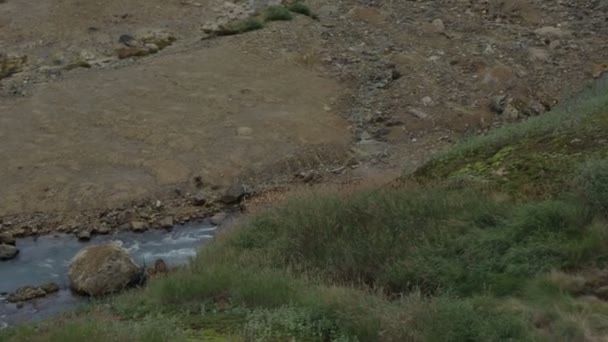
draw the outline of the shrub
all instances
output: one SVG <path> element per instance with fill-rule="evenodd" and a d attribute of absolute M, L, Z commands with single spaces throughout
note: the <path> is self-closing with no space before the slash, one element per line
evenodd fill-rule
<path fill-rule="evenodd" d="M 293 18 L 291 13 L 288 9 L 283 6 L 277 5 L 273 5 L 275 6 L 269 6 L 266 10 L 264 14 L 264 17 L 266 21 L 287 21 L 292 19 Z"/>
<path fill-rule="evenodd" d="M 315 17 L 309 7 L 301 2 L 295 2 L 287 7 L 288 10 L 292 12 L 304 15 L 311 17 Z"/>

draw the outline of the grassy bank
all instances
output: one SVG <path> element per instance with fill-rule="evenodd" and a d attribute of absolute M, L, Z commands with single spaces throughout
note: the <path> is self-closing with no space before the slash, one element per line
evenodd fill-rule
<path fill-rule="evenodd" d="M 444 341 L 599 341 L 608 338 L 608 288 L 608 223 L 605 216 L 608 201 L 608 81 L 603 80 L 576 99 L 546 115 L 469 140 L 439 156 L 415 174 L 404 178 L 403 186 L 350 193 L 331 192 L 303 194 L 278 207 L 255 216 L 220 237 L 183 270 L 150 283 L 145 289 L 135 290 L 60 319 L 0 332 L 0 341 Z"/>

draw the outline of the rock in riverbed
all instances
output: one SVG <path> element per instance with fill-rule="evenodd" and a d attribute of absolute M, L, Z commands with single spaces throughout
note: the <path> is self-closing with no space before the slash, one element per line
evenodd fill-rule
<path fill-rule="evenodd" d="M 18 255 L 19 251 L 15 246 L 6 244 L 0 244 L 0 260 L 9 260 L 14 258 Z"/>
<path fill-rule="evenodd" d="M 91 235 L 90 231 L 86 230 L 85 230 L 78 232 L 77 235 L 78 240 L 84 242 L 88 241 L 91 239 Z"/>
<path fill-rule="evenodd" d="M 11 245 L 15 246 L 16 242 L 16 241 L 12 234 L 8 233 L 0 233 L 0 244 L 4 244 Z"/>
<path fill-rule="evenodd" d="M 69 277 L 72 289 L 77 292 L 86 295 L 97 297 L 115 293 L 137 284 L 141 281 L 142 273 L 140 267 L 135 263 L 126 250 L 115 244 L 107 244 L 87 247 L 83 249 L 71 260 L 69 270 Z"/>
<path fill-rule="evenodd" d="M 15 292 L 11 293 L 7 298 L 8 301 L 13 303 L 27 301 L 37 298 L 43 297 L 52 293 L 59 292 L 59 286 L 54 283 L 49 283 L 41 286 L 26 286 L 18 288 Z"/>

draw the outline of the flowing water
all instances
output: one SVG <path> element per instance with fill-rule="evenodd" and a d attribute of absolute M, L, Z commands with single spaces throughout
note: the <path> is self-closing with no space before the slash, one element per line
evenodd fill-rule
<path fill-rule="evenodd" d="M 18 239 L 17 246 L 20 250 L 19 256 L 12 260 L 0 263 L 0 293 L 7 293 L 28 285 L 40 285 L 50 282 L 56 282 L 61 289 L 58 293 L 26 303 L 21 309 L 16 304 L 8 303 L 0 294 L 0 329 L 9 325 L 45 318 L 65 311 L 87 301 L 83 298 L 74 295 L 69 291 L 67 277 L 69 261 L 81 249 L 87 246 L 118 241 L 127 249 L 138 264 L 152 266 L 157 258 L 161 258 L 170 266 L 183 265 L 196 255 L 197 250 L 206 242 L 212 239 L 216 228 L 205 222 L 199 222 L 177 227 L 171 232 L 156 230 L 139 234 L 131 232 L 118 232 L 112 235 L 96 236 L 88 242 L 80 242 L 72 235 L 53 235 L 34 238 Z"/>

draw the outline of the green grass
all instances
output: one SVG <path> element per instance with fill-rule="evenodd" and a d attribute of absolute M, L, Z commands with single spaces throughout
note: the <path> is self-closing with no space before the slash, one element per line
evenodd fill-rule
<path fill-rule="evenodd" d="M 453 148 L 422 168 L 405 186 L 344 193 L 330 192 L 302 194 L 275 208 L 248 218 L 234 229 L 221 235 L 185 268 L 150 283 L 147 287 L 120 295 L 84 312 L 47 322 L 0 332 L 0 341 L 78 341 L 84 338 L 93 341 L 418 341 L 596 341 L 608 339 L 608 223 L 605 212 L 608 201 L 608 149 L 603 141 L 608 127 L 608 86 L 604 80 L 575 100 L 552 113 L 475 138 Z"/>
<path fill-rule="evenodd" d="M 608 150 L 604 146 L 608 138 L 608 77 L 594 83 L 576 97 L 563 103 L 552 112 L 492 131 L 488 135 L 473 137 L 445 151 L 411 175 L 403 178 L 429 184 L 445 182 L 467 186 L 480 186 L 503 192 L 518 198 L 539 198 L 558 195 L 569 183 L 584 162 L 608 158 Z"/>

